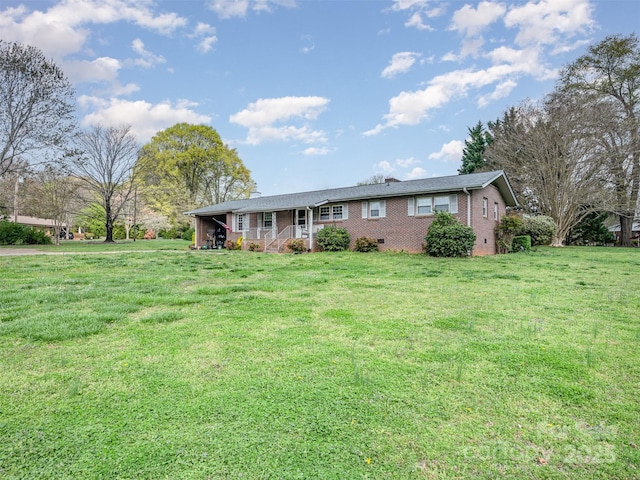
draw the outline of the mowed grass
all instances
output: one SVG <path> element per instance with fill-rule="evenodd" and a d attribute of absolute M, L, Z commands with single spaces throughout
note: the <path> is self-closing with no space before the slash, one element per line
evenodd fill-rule
<path fill-rule="evenodd" d="M 438 259 L 406 254 L 353 254 L 267 255 L 259 253 L 165 251 L 86 255 L 0 257 L 0 478 L 110 479 L 419 478 L 640 478 L 640 292 L 638 282 L 640 251 L 598 248 L 543 249 L 530 254 L 461 259 Z"/>

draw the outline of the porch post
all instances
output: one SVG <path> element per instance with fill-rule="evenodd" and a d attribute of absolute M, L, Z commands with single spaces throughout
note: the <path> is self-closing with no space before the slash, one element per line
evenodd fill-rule
<path fill-rule="evenodd" d="M 313 209 L 309 207 L 307 207 L 309 220 L 308 218 L 309 244 L 309 249 L 312 253 L 313 251 Z"/>

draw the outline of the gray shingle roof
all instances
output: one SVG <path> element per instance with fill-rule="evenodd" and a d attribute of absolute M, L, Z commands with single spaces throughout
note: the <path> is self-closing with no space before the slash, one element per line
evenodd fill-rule
<path fill-rule="evenodd" d="M 448 193 L 466 190 L 477 190 L 493 184 L 499 189 L 508 206 L 518 205 L 515 196 L 503 171 L 497 171 L 421 179 L 360 186 L 356 186 L 262 197 L 229 201 L 193 210 L 185 213 L 191 215 L 206 215 L 230 212 L 239 213 L 245 213 L 271 211 L 278 211 L 316 206 L 326 203 L 334 203 L 350 201 L 413 195 L 441 193 Z"/>

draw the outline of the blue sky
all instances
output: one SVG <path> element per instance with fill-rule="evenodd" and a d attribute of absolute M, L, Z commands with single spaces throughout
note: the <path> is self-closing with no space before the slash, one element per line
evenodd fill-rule
<path fill-rule="evenodd" d="M 0 1 L 0 39 L 36 45 L 60 65 L 76 87 L 79 118 L 82 126 L 129 124 L 142 144 L 157 132 L 179 122 L 210 125 L 237 151 L 264 195 L 353 185 L 376 174 L 406 179 L 456 174 L 469 126 L 497 119 L 505 109 L 527 98 L 536 99 L 551 91 L 559 68 L 583 54 L 586 48 L 611 34 L 640 33 L 640 2 L 636 0 L 552 0 L 467 2 L 419 0 L 173 0 L 169 1 L 123 0 Z"/>

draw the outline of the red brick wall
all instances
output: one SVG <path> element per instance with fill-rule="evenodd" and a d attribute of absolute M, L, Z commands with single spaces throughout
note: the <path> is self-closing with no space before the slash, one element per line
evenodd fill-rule
<path fill-rule="evenodd" d="M 406 251 L 412 253 L 422 253 L 428 227 L 435 217 L 431 215 L 408 215 L 408 197 L 386 198 L 386 216 L 382 218 L 362 218 L 362 201 L 348 201 L 348 219 L 342 220 L 320 221 L 317 208 L 314 212 L 313 225 L 335 225 L 347 229 L 351 237 L 351 249 L 358 237 L 366 237 L 383 240 L 385 243 L 379 243 L 380 250 Z M 471 204 L 471 225 L 477 237 L 472 255 L 484 255 L 496 253 L 495 228 L 498 222 L 494 218 L 494 204 L 498 203 L 498 221 L 506 212 L 506 206 L 497 188 L 491 185 L 484 189 L 470 192 Z M 458 203 L 458 212 L 456 216 L 462 224 L 467 225 L 467 194 L 460 191 L 457 195 Z M 294 223 L 293 211 L 276 212 L 277 232 Z M 198 218 L 198 244 L 202 244 L 206 238 L 206 229 L 209 224 L 207 220 Z M 249 215 L 250 228 L 257 227 L 257 214 Z M 228 239 L 234 241 L 242 234 L 234 232 L 226 234 Z M 487 217 L 483 216 L 482 208 L 483 198 L 487 198 Z M 232 226 L 232 214 L 227 214 L 227 224 Z"/>
<path fill-rule="evenodd" d="M 429 226 L 435 217 L 431 215 L 408 216 L 408 197 L 386 198 L 386 216 L 382 218 L 362 218 L 362 201 L 353 201 L 348 203 L 349 215 L 349 220 L 321 222 L 317 219 L 313 221 L 318 224 L 333 225 L 347 229 L 351 237 L 351 248 L 353 248 L 356 239 L 360 237 L 367 237 L 379 240 L 384 240 L 384 243 L 379 243 L 380 250 L 405 251 L 411 253 L 421 253 Z M 458 212 L 466 212 L 466 199 L 458 193 Z M 459 213 L 455 216 L 466 225 L 466 213 Z"/>
<path fill-rule="evenodd" d="M 506 214 L 506 206 L 504 201 L 497 188 L 491 185 L 484 189 L 471 192 L 472 199 L 471 202 L 472 206 L 471 225 L 477 237 L 473 251 L 473 255 L 491 255 L 497 253 L 495 229 L 502 216 Z M 483 217 L 483 199 L 487 198 L 487 215 Z M 494 206 L 497 202 L 498 208 L 498 215 L 496 220 L 494 217 Z"/>

